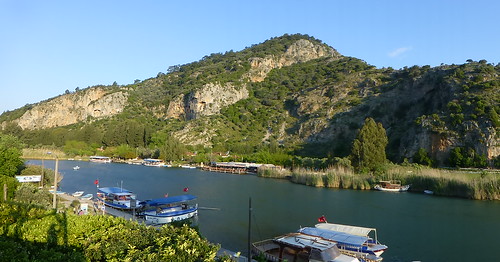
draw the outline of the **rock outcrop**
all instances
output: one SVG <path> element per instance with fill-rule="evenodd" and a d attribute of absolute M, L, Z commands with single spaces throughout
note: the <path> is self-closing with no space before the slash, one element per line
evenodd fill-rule
<path fill-rule="evenodd" d="M 290 46 L 285 53 L 279 56 L 270 55 L 264 58 L 256 57 L 250 59 L 251 70 L 245 76 L 252 82 L 259 82 L 263 81 L 269 72 L 273 69 L 282 67 L 319 58 L 324 57 L 340 58 L 341 56 L 335 49 L 322 45 L 317 44 L 305 39 L 300 39 Z"/>
<path fill-rule="evenodd" d="M 186 95 L 181 95 L 174 98 L 169 104 L 166 117 L 169 118 L 185 119 L 189 120 L 198 118 L 202 116 L 217 114 L 224 107 L 235 103 L 242 99 L 248 98 L 249 93 L 246 87 L 236 87 L 229 83 L 222 85 L 218 83 L 208 83 L 199 89 Z M 341 56 L 337 51 L 330 47 L 314 43 L 308 40 L 301 39 L 293 43 L 281 56 L 267 56 L 264 58 L 255 57 L 250 59 L 251 69 L 242 77 L 253 82 L 258 82 L 263 81 L 269 72 L 273 69 L 282 67 L 323 57 L 341 58 Z"/>
<path fill-rule="evenodd" d="M 218 114 L 223 107 L 233 104 L 242 99 L 248 98 L 249 93 L 246 87 L 234 87 L 232 84 L 228 83 L 224 85 L 210 83 L 205 85 L 201 88 L 192 92 L 187 95 L 180 95 L 170 102 L 167 112 L 167 118 L 184 118 L 188 120 L 194 119 L 202 116 Z"/>
<path fill-rule="evenodd" d="M 122 92 L 115 92 L 111 93 L 103 88 L 90 88 L 85 90 L 70 94 L 63 95 L 42 103 L 37 104 L 31 109 L 24 113 L 19 119 L 15 120 L 20 127 L 27 130 L 50 128 L 60 126 L 64 126 L 87 120 L 89 117 L 98 119 L 115 115 L 122 112 L 127 102 L 128 93 Z"/>

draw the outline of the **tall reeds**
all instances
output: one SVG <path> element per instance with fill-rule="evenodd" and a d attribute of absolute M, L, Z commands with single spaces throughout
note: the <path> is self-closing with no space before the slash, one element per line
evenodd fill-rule
<path fill-rule="evenodd" d="M 476 170 L 468 171 L 434 169 L 420 166 L 410 167 L 404 167 L 398 166 L 387 171 L 387 178 L 400 180 L 405 184 L 411 184 L 410 190 L 416 192 L 422 192 L 425 190 L 431 190 L 437 195 L 458 197 L 465 198 L 483 200 L 500 200 L 500 174 L 492 172 Z"/>
<path fill-rule="evenodd" d="M 276 167 L 260 167 L 259 169 L 258 167 L 257 175 L 261 177 L 272 178 L 284 179 L 289 177 L 290 175 L 290 171 L 287 169 Z"/>
<path fill-rule="evenodd" d="M 348 189 L 367 190 L 371 189 L 381 180 L 399 180 L 404 184 L 411 184 L 410 191 L 417 192 L 422 192 L 425 190 L 429 190 L 433 191 L 435 195 L 449 196 L 482 200 L 500 200 L 500 174 L 492 172 L 484 171 L 466 172 L 458 170 L 450 170 L 434 169 L 416 165 L 406 166 L 390 165 L 383 173 L 376 176 L 365 174 L 355 174 L 351 169 L 341 166 L 331 167 L 325 170 L 316 170 L 301 168 L 294 169 L 291 173 L 291 182 L 317 187 Z"/>
<path fill-rule="evenodd" d="M 335 166 L 321 171 L 317 171 L 309 169 L 300 168 L 292 171 L 291 181 L 295 183 L 318 187 L 349 189 L 367 190 L 372 188 L 373 177 L 368 175 L 362 175 L 354 174 L 351 169 L 340 166 Z"/>

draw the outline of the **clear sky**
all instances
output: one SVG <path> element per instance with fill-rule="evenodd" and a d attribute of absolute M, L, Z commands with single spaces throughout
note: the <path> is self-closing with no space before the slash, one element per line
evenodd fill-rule
<path fill-rule="evenodd" d="M 0 113 L 57 96 L 66 91 L 100 84 L 109 85 L 115 81 L 122 85 L 156 76 L 160 72 L 166 72 L 169 66 L 190 63 L 212 53 L 230 51 L 238 51 L 276 36 L 298 33 L 310 35 L 337 49 L 343 55 L 357 57 L 377 67 L 392 67 L 397 69 L 406 66 L 421 65 L 462 64 L 468 59 L 479 60 L 484 59 L 493 64 L 500 63 L 500 1 L 492 0 L 395 0 L 337 1 L 255 0 L 241 1 L 237 0 L 185 1 L 151 0 L 132 1 L 122 0 L 50 1 L 0 0 Z"/>

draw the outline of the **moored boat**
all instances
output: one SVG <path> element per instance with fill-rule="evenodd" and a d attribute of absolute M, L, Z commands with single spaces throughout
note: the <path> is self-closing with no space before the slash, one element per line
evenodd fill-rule
<path fill-rule="evenodd" d="M 315 225 L 315 228 L 329 231 L 334 232 L 339 232 L 344 233 L 355 236 L 360 236 L 364 239 L 357 239 L 353 238 L 353 240 L 359 241 L 364 240 L 362 244 L 362 252 L 373 254 L 379 258 L 388 247 L 387 246 L 379 243 L 376 228 L 371 228 L 355 226 L 339 224 L 329 223 L 319 223 Z"/>
<path fill-rule="evenodd" d="M 300 233 L 290 233 L 276 238 L 253 243 L 252 246 L 252 251 L 254 254 L 263 256 L 268 261 L 312 261 L 345 262 L 360 262 L 357 258 L 342 254 L 337 246 L 336 242 L 318 237 Z"/>
<path fill-rule="evenodd" d="M 143 160 L 143 165 L 147 166 L 158 167 L 166 167 L 166 163 L 165 165 L 164 161 L 157 159 L 152 159 L 148 158 Z"/>
<path fill-rule="evenodd" d="M 82 200 L 91 200 L 93 198 L 93 194 L 89 193 L 89 194 L 84 195 L 79 198 Z"/>
<path fill-rule="evenodd" d="M 151 200 L 147 200 L 141 203 L 142 209 L 145 211 L 139 211 L 138 215 L 144 216 L 146 223 L 157 224 L 163 224 L 170 223 L 175 221 L 179 221 L 191 218 L 196 216 L 198 212 L 198 205 L 194 201 L 197 197 L 193 195 L 186 194 L 184 195 L 160 198 Z"/>
<path fill-rule="evenodd" d="M 77 191 L 73 193 L 72 196 L 77 197 L 81 197 L 83 195 L 84 191 Z"/>
<path fill-rule="evenodd" d="M 98 200 L 103 202 L 107 206 L 118 209 L 127 210 L 131 210 L 135 208 L 140 208 L 141 206 L 138 200 L 136 200 L 136 196 L 133 192 L 126 189 L 121 188 L 117 187 L 101 187 L 103 188 L 98 188 L 97 197 Z"/>
<path fill-rule="evenodd" d="M 381 181 L 373 188 L 380 191 L 397 192 L 403 192 L 407 191 L 410 187 L 410 185 L 402 185 L 400 181 Z"/>
<path fill-rule="evenodd" d="M 111 162 L 111 158 L 110 157 L 102 156 L 90 156 L 89 159 L 89 161 L 99 163 L 109 163 Z"/>
<path fill-rule="evenodd" d="M 387 246 L 382 244 L 376 243 L 371 238 L 364 236 L 355 235 L 342 232 L 319 228 L 311 227 L 301 228 L 298 232 L 313 236 L 321 237 L 321 238 L 337 242 L 337 246 L 341 253 L 358 258 L 359 260 L 367 262 L 379 262 L 384 259 L 380 256 L 387 248 Z"/>

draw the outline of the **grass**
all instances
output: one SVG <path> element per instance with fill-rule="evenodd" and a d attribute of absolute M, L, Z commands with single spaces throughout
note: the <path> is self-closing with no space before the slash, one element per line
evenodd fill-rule
<path fill-rule="evenodd" d="M 58 149 L 50 147 L 43 147 L 41 148 L 26 148 L 22 150 L 22 157 L 25 159 L 55 159 L 55 155 L 56 156 L 60 159 L 65 159 L 67 158 L 66 154 L 62 151 Z M 52 152 L 49 155 L 48 152 Z"/>

